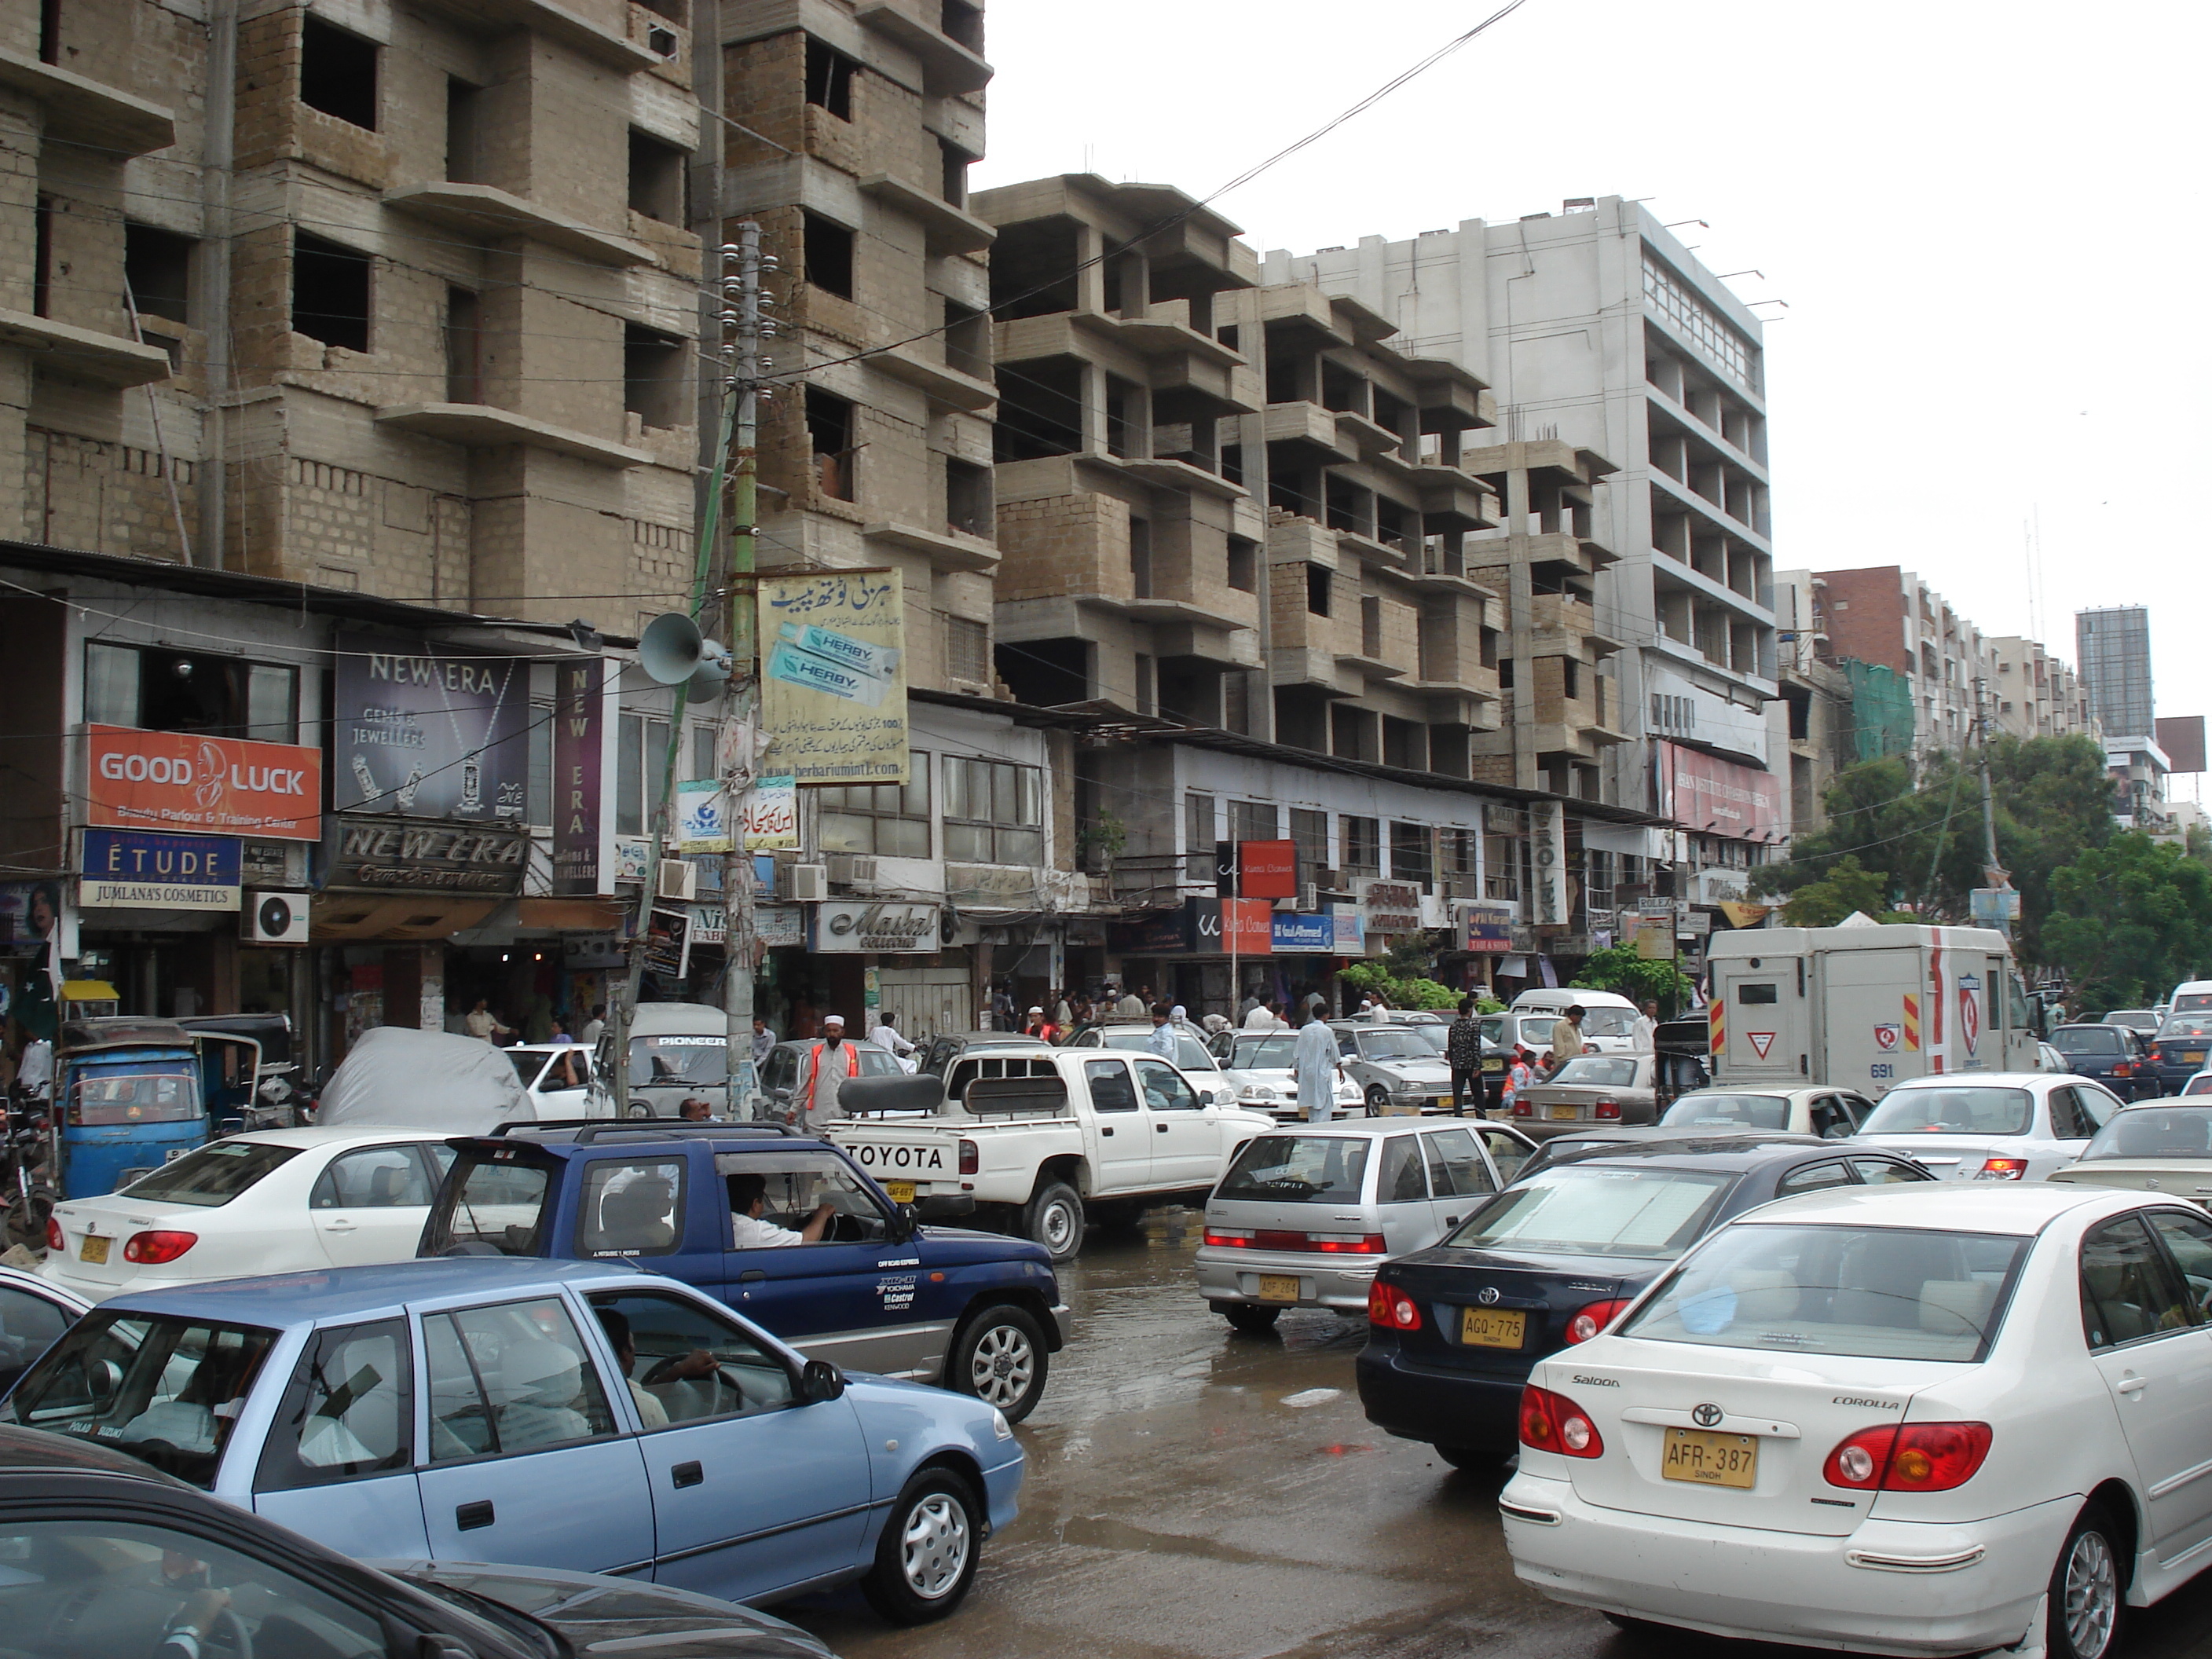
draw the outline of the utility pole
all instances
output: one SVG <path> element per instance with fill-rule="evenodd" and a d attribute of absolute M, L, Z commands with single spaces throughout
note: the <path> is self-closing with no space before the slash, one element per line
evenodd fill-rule
<path fill-rule="evenodd" d="M 736 244 L 724 249 L 724 362 L 730 366 L 726 388 L 733 396 L 732 540 L 727 613 L 733 676 L 726 704 L 724 742 L 719 745 L 729 799 L 730 849 L 724 856 L 725 956 L 724 990 L 731 1110 L 733 1116 L 744 1112 L 757 1085 L 751 1049 L 755 939 L 752 867 L 745 843 L 746 810 L 759 749 L 751 729 L 757 704 L 758 670 L 754 583 L 757 496 L 757 438 L 762 337 L 774 334 L 775 324 L 763 320 L 761 281 L 764 264 L 757 222 L 741 222 Z"/>
<path fill-rule="evenodd" d="M 1978 767 L 1982 811 L 1985 839 L 1985 883 L 1990 888 L 2002 891 L 2010 890 L 2009 872 L 2000 865 L 1995 823 L 1990 752 L 1992 738 L 1990 699 L 1985 681 L 1976 680 L 1981 738 Z M 1997 928 L 2008 940 L 2012 936 L 2012 924 L 2008 914 L 1997 917 Z"/>

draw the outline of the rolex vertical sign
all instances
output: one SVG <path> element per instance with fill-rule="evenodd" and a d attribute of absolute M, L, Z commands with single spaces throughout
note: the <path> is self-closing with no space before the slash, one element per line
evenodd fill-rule
<path fill-rule="evenodd" d="M 614 775 L 618 673 L 609 673 L 605 658 L 592 655 L 557 659 L 554 672 L 552 892 L 561 896 L 598 896 L 614 891 L 613 817 L 605 793 Z"/>
<path fill-rule="evenodd" d="M 769 742 L 763 775 L 792 775 L 799 786 L 907 782 L 908 741 L 901 580 L 897 570 L 856 569 L 762 575 L 758 580 L 758 635 L 762 657 L 762 721 Z"/>
<path fill-rule="evenodd" d="M 1530 923 L 1536 927 L 1564 927 L 1569 924 L 1571 908 L 1567 877 L 1564 806 L 1557 802 L 1533 802 L 1529 806 L 1532 876 Z"/>

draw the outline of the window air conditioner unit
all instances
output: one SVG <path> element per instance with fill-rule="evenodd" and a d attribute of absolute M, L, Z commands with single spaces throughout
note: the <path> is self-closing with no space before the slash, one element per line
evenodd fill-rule
<path fill-rule="evenodd" d="M 796 864 L 791 868 L 790 896 L 795 902 L 818 902 L 829 897 L 829 881 L 827 868 L 822 864 Z"/>
<path fill-rule="evenodd" d="M 853 887 L 872 887 L 878 881 L 878 861 L 874 857 L 846 854 L 830 854 L 824 860 L 828 879 L 831 884 Z"/>
<path fill-rule="evenodd" d="M 1297 900 L 1297 908 L 1299 913 L 1311 914 L 1319 908 L 1319 883 L 1308 883 L 1300 886 Z"/>
<path fill-rule="evenodd" d="M 663 859 L 659 864 L 657 896 L 665 900 L 689 902 L 696 898 L 697 870 L 689 860 L 679 859 Z"/>

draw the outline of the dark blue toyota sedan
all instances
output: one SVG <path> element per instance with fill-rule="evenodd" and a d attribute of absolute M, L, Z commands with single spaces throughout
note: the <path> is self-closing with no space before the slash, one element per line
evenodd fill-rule
<path fill-rule="evenodd" d="M 726 1304 L 808 1355 L 846 1367 L 973 1394 L 1018 1422 L 1032 1410 L 1046 1385 L 1050 1355 L 1064 1345 L 1067 1316 L 1047 1252 L 1025 1240 L 922 1222 L 891 1200 L 838 1147 L 772 1126 L 672 1122 L 507 1126 L 491 1136 L 459 1139 L 417 1249 L 422 1256 L 488 1254 L 609 1262 L 621 1260 L 684 1281 Z"/>
<path fill-rule="evenodd" d="M 1437 1245 L 1382 1262 L 1369 1294 L 1369 1341 L 1356 1361 L 1359 1392 L 1367 1419 L 1395 1437 L 1432 1443 L 1444 1460 L 1462 1469 L 1495 1466 L 1516 1452 L 1520 1394 L 1537 1359 L 1595 1336 L 1674 1260 L 1719 1224 L 1773 1199 L 1837 1186 L 1932 1180 L 1927 1170 L 1900 1154 L 1838 1142 L 1712 1142 L 1689 1150 L 1678 1141 L 1601 1146 L 1563 1158 L 1506 1186 Z"/>

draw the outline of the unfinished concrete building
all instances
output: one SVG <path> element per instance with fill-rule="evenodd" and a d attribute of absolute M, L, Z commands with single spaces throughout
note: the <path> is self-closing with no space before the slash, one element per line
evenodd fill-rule
<path fill-rule="evenodd" d="M 723 137 L 699 188 L 727 234 L 739 218 L 757 220 L 781 270 L 769 283 L 781 332 L 768 346 L 776 376 L 805 375 L 777 389 L 761 417 L 762 566 L 892 566 L 901 571 L 907 606 L 908 670 L 915 685 L 984 694 L 992 689 L 993 580 L 1000 559 L 994 538 L 990 415 L 994 406 L 986 257 L 995 234 L 967 204 L 966 171 L 983 149 L 981 9 L 957 0 L 735 0 L 721 8 Z"/>
<path fill-rule="evenodd" d="M 699 249 L 683 223 L 684 165 L 697 131 L 681 0 L 428 0 L 419 6 L 246 3 L 200 20 L 144 0 L 54 0 L 0 9 L 0 139 L 12 153 L 0 210 L 0 532 L 96 550 L 128 552 L 528 617 L 574 616 L 581 597 L 687 586 L 696 441 L 690 374 Z"/>

